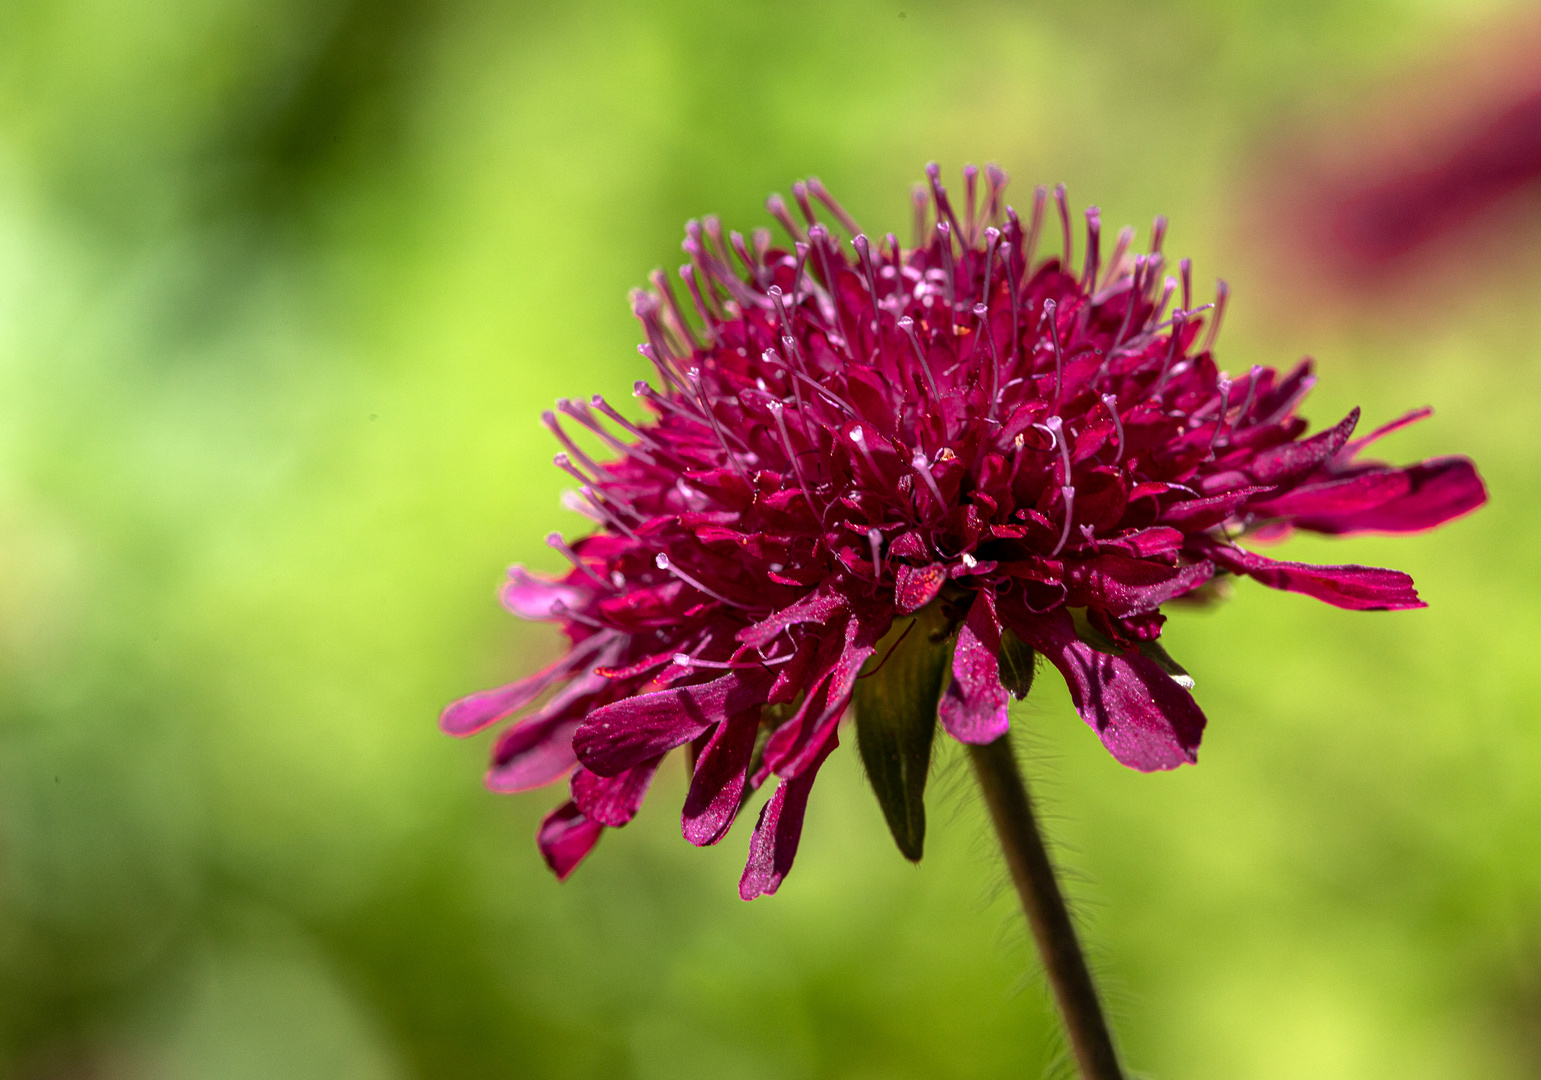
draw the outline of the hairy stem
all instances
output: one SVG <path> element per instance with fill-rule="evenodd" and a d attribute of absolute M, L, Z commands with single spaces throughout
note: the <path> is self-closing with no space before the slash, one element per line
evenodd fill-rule
<path fill-rule="evenodd" d="M 1009 868 L 1065 1024 L 1070 1045 L 1084 1080 L 1124 1080 L 1102 1009 L 1046 849 L 1035 821 L 1031 802 L 1008 736 L 1003 736 L 991 744 L 969 746 L 970 757 L 992 817 Z"/>

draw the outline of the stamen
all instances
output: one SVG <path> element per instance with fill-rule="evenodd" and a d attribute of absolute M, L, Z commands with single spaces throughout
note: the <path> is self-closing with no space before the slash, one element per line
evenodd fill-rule
<path fill-rule="evenodd" d="M 1056 557 L 1064 547 L 1068 539 L 1072 525 L 1075 488 L 1071 486 L 1062 486 L 1060 490 L 1064 504 L 1065 510 L 1064 522 L 1061 535 L 1058 542 L 1050 554 L 1050 558 Z"/>
<path fill-rule="evenodd" d="M 936 232 L 941 248 L 941 253 L 945 278 L 945 291 L 949 321 L 953 316 L 956 302 L 955 287 L 955 271 L 952 247 L 952 229 L 947 222 L 938 222 Z"/>
<path fill-rule="evenodd" d="M 741 263 L 756 283 L 763 288 L 765 283 L 763 268 L 755 259 L 748 247 L 744 236 L 736 231 L 732 231 L 729 235 L 732 248 Z"/>
<path fill-rule="evenodd" d="M 783 198 L 778 194 L 773 194 L 766 200 L 766 209 L 780 224 L 794 242 L 806 240 L 806 235 L 792 217 Z"/>
<path fill-rule="evenodd" d="M 1052 405 L 1055 410 L 1059 409 L 1062 390 L 1063 366 L 1063 360 L 1057 325 L 1057 303 L 1052 300 L 1046 300 L 1043 305 L 1045 318 L 1048 324 L 1055 360 L 1055 387 Z"/>
<path fill-rule="evenodd" d="M 558 410 L 576 420 L 594 433 L 613 448 L 625 455 L 634 457 L 648 465 L 657 465 L 657 459 L 643 448 L 625 443 L 613 435 L 589 414 L 586 405 L 563 398 L 556 401 Z"/>
<path fill-rule="evenodd" d="M 600 630 L 609 629 L 605 625 L 596 619 L 571 609 L 561 600 L 554 600 L 550 606 L 550 613 L 560 619 L 564 618 Z"/>
<path fill-rule="evenodd" d="M 929 204 L 929 197 L 926 185 L 917 184 L 912 187 L 912 198 L 914 233 L 914 247 L 918 249 L 924 246 L 927 234 L 927 223 Z"/>
<path fill-rule="evenodd" d="M 1024 267 L 1024 279 L 1031 281 L 1033 274 L 1033 264 L 1044 218 L 1048 194 L 1047 188 L 1039 184 L 1034 191 L 1034 199 L 1028 234 L 1023 245 Z"/>
<path fill-rule="evenodd" d="M 662 382 L 666 390 L 671 390 L 684 393 L 685 387 L 671 367 L 664 362 L 654 345 L 647 344 L 637 346 L 637 351 L 651 362 L 659 373 Z"/>
<path fill-rule="evenodd" d="M 1126 313 L 1108 354 L 1109 361 L 1118 351 L 1123 342 L 1131 323 L 1134 312 L 1138 307 L 1145 288 L 1144 281 L 1147 265 L 1146 256 L 1136 256 L 1130 287 L 1126 294 Z M 1120 233 L 1121 243 L 1124 235 Z"/>
<path fill-rule="evenodd" d="M 1169 337 L 1169 347 L 1163 363 L 1160 375 L 1152 390 L 1152 396 L 1159 398 L 1171 373 L 1173 362 L 1176 357 L 1186 321 L 1186 314 L 1180 312 L 1174 315 L 1173 325 Z"/>
<path fill-rule="evenodd" d="M 1011 308 L 1010 350 L 1007 365 L 1014 365 L 1017 357 L 1020 336 L 1019 295 L 1016 273 L 1012 259 L 1015 250 L 1009 240 L 1000 245 L 1000 255 L 1007 274 Z"/>
<path fill-rule="evenodd" d="M 922 478 L 936 501 L 939 513 L 946 513 L 947 505 L 930 469 L 925 453 L 917 450 L 911 460 L 911 466 Z"/>
<path fill-rule="evenodd" d="M 1213 460 L 1216 443 L 1225 424 L 1229 410 L 1229 398 L 1232 382 L 1227 375 L 1221 373 L 1218 379 L 1219 411 L 1215 426 L 1209 441 L 1207 455 L 1205 460 Z"/>
<path fill-rule="evenodd" d="M 784 407 L 781 402 L 773 401 L 767 403 L 777 425 L 788 458 L 788 462 L 793 471 L 805 500 L 816 520 L 822 516 L 812 500 L 810 487 L 802 470 L 800 460 L 792 446 L 787 428 L 782 414 Z"/>
<path fill-rule="evenodd" d="M 657 268 L 649 276 L 650 282 L 660 295 L 667 307 L 685 344 L 693 350 L 700 347 L 692 329 L 685 318 L 667 277 L 662 268 Z"/>
<path fill-rule="evenodd" d="M 1112 394 L 1105 394 L 1100 397 L 1114 423 L 1117 448 L 1113 464 L 1118 464 L 1121 460 L 1125 450 L 1125 437 L 1116 395 Z"/>
<path fill-rule="evenodd" d="M 992 162 L 986 165 L 987 195 L 983 218 L 991 224 L 998 226 L 1000 222 L 1001 208 L 1001 196 L 1009 182 L 1009 175 Z"/>
<path fill-rule="evenodd" d="M 852 239 L 852 244 L 858 254 L 858 258 L 867 282 L 873 315 L 873 329 L 881 360 L 884 355 L 884 336 L 881 329 L 881 316 L 875 270 L 873 264 L 869 243 L 865 235 L 859 233 Z"/>
<path fill-rule="evenodd" d="M 609 582 L 585 563 L 580 556 L 565 543 L 560 533 L 552 532 L 546 536 L 546 541 L 549 546 L 563 554 L 576 568 L 598 584 L 606 593 L 614 590 Z"/>
<path fill-rule="evenodd" d="M 991 420 L 995 419 L 997 404 L 1001 386 L 1001 365 L 989 319 L 989 309 L 985 303 L 975 304 L 973 309 L 978 325 L 978 332 L 986 341 L 991 364 L 991 385 L 987 415 Z"/>
<path fill-rule="evenodd" d="M 746 663 L 738 663 L 703 660 L 678 651 L 671 659 L 675 665 L 683 667 L 698 667 L 725 670 L 751 670 L 784 664 L 791 661 L 795 656 L 795 652 L 786 656 Z"/>
<path fill-rule="evenodd" d="M 660 552 L 655 557 L 654 562 L 658 569 L 666 571 L 704 594 L 732 607 L 748 610 L 748 606 L 734 601 L 706 586 L 695 578 L 673 565 L 667 554 Z"/>
<path fill-rule="evenodd" d="M 703 220 L 704 231 L 709 242 L 708 253 L 715 257 L 720 269 L 731 275 L 731 260 L 725 240 L 720 218 L 714 214 L 706 216 Z"/>
<path fill-rule="evenodd" d="M 634 425 L 615 409 L 605 401 L 601 395 L 596 394 L 591 399 L 590 404 L 635 437 L 644 445 L 658 453 L 669 454 L 668 448 Z"/>
<path fill-rule="evenodd" d="M 1062 231 L 1063 255 L 1061 262 L 1061 272 L 1068 273 L 1072 261 L 1073 255 L 1070 215 L 1065 184 L 1061 183 L 1054 188 L 1054 197 L 1061 221 Z"/>
<path fill-rule="evenodd" d="M 1115 244 L 1115 248 L 1108 264 L 1103 286 L 1111 285 L 1117 278 L 1122 261 L 1125 257 L 1135 235 L 1135 231 L 1132 226 L 1125 226 L 1118 232 Z"/>
<path fill-rule="evenodd" d="M 714 345 L 721 345 L 721 339 L 716 327 L 716 321 L 707 304 L 697 281 L 695 267 L 691 263 L 680 266 L 679 275 L 685 282 L 704 324 L 706 332 Z"/>
<path fill-rule="evenodd" d="M 1045 419 L 1045 425 L 1049 430 L 1056 442 L 1061 455 L 1064 476 L 1062 482 L 1069 485 L 1072 481 L 1072 472 L 1071 453 L 1069 443 L 1069 434 L 1065 431 L 1062 418 L 1056 415 L 1052 415 Z"/>
<path fill-rule="evenodd" d="M 881 533 L 877 528 L 870 528 L 867 532 L 867 536 L 871 550 L 874 579 L 880 581 L 882 576 Z"/>
<path fill-rule="evenodd" d="M 823 225 L 814 225 L 809 229 L 810 242 L 817 254 L 820 268 L 823 274 L 825 288 L 829 294 L 839 327 L 841 335 L 844 339 L 850 360 L 854 360 L 856 345 L 855 340 L 847 325 L 844 305 L 839 302 L 839 290 L 838 283 L 830 266 L 827 249 L 832 246 L 828 232 Z"/>
<path fill-rule="evenodd" d="M 813 226 L 818 224 L 808 199 L 808 187 L 800 180 L 792 185 L 793 197 L 809 226 L 811 235 Z"/>
<path fill-rule="evenodd" d="M 934 400 L 939 400 L 941 396 L 933 376 L 923 348 L 914 329 L 914 323 L 912 318 L 905 316 L 898 321 L 898 328 L 907 335 Z"/>
<path fill-rule="evenodd" d="M 1168 225 L 1167 218 L 1163 215 L 1157 215 L 1153 223 L 1151 249 L 1151 257 L 1160 257 L 1161 249 Z"/>
<path fill-rule="evenodd" d="M 1095 291 L 1095 285 L 1099 269 L 1100 253 L 1100 213 L 1098 207 L 1092 206 L 1085 211 L 1087 226 L 1087 248 L 1084 261 L 1081 288 L 1085 292 L 1090 293 Z"/>
<path fill-rule="evenodd" d="M 852 406 L 822 384 L 794 368 L 768 349 L 761 357 L 767 362 L 786 371 L 796 379 L 800 379 L 805 382 L 830 403 L 854 418 L 858 415 Z"/>
<path fill-rule="evenodd" d="M 895 234 L 889 232 L 885 238 L 890 254 L 894 276 L 894 288 L 892 296 L 901 311 L 904 300 L 904 286 L 902 253 Z"/>
<path fill-rule="evenodd" d="M 1191 311 L 1191 297 L 1192 293 L 1191 278 L 1192 263 L 1190 258 L 1182 258 L 1179 263 L 1182 285 L 1182 299 L 1181 306 L 1184 311 Z"/>
<path fill-rule="evenodd" d="M 939 224 L 945 218 L 954 234 L 959 232 L 958 223 L 948 200 L 945 189 L 940 182 L 940 168 L 934 161 L 926 166 L 926 171 L 930 184 L 932 195 L 937 207 L 937 217 Z"/>
<path fill-rule="evenodd" d="M 867 444 L 863 430 L 859 424 L 849 432 L 849 439 L 857 448 L 869 467 L 875 479 L 886 485 L 887 479 L 879 469 Z"/>
<path fill-rule="evenodd" d="M 1021 465 L 1025 443 L 1025 436 L 1019 433 L 1013 440 L 1014 449 L 1012 470 L 1008 479 L 1007 490 L 1012 490 Z"/>
<path fill-rule="evenodd" d="M 1214 316 L 1208 328 L 1200 351 L 1204 352 L 1211 351 L 1218 334 L 1227 304 L 1229 292 L 1228 284 L 1221 278 L 1217 281 L 1216 290 L 1215 311 Z"/>
<path fill-rule="evenodd" d="M 997 248 L 1000 238 L 1000 230 L 992 227 L 984 229 L 984 234 L 986 242 L 985 261 L 981 298 L 984 303 L 990 302 L 993 270 Z"/>
<path fill-rule="evenodd" d="M 976 220 L 975 215 L 975 209 L 978 169 L 972 164 L 966 164 L 963 170 L 965 186 L 965 222 L 964 235 L 966 248 L 972 248 L 977 238 L 975 231 Z"/>
<path fill-rule="evenodd" d="M 807 189 L 825 206 L 848 233 L 854 236 L 862 231 L 856 222 L 832 196 L 817 177 L 809 177 L 807 181 Z"/>
<path fill-rule="evenodd" d="M 1241 407 L 1232 423 L 1231 429 L 1233 434 L 1237 432 L 1248 415 L 1253 405 L 1259 379 L 1264 369 L 1259 365 L 1255 365 L 1250 369 L 1247 392 Z"/>
<path fill-rule="evenodd" d="M 727 443 L 727 436 L 716 416 L 707 395 L 698 369 L 691 369 L 691 380 L 701 408 L 712 429 L 716 435 L 720 445 L 730 464 L 745 482 L 752 485 L 747 471 Z M 744 445 L 740 440 L 740 446 Z"/>
<path fill-rule="evenodd" d="M 571 456 L 597 478 L 613 481 L 615 477 L 609 470 L 597 464 L 590 458 L 574 443 L 561 426 L 554 412 L 547 410 L 542 413 L 542 421 L 553 433 Z"/>

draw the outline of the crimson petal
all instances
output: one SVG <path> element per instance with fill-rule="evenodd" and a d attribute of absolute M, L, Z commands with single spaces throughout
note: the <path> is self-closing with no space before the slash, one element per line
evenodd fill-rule
<path fill-rule="evenodd" d="M 549 813 L 542 822 L 537 833 L 537 843 L 546 862 L 559 881 L 565 880 L 594 847 L 603 831 L 603 826 L 586 818 L 573 801 L 569 800 Z"/>
<path fill-rule="evenodd" d="M 1097 651 L 1077 636 L 1070 616 L 1064 609 L 1047 616 L 1033 615 L 1013 604 L 1003 604 L 1003 614 L 1009 627 L 1052 663 L 1066 680 L 1076 710 L 1119 762 L 1143 772 L 1171 769 L 1194 761 L 1207 720 L 1189 693 L 1151 660 L 1137 652 L 1118 657 Z"/>
<path fill-rule="evenodd" d="M 1398 571 L 1349 564 L 1323 566 L 1274 560 L 1238 548 L 1215 545 L 1209 553 L 1216 563 L 1237 573 L 1244 574 L 1272 588 L 1305 594 L 1348 610 L 1400 610 L 1420 608 L 1426 606 L 1417 596 L 1411 576 Z"/>
<path fill-rule="evenodd" d="M 961 742 L 982 745 L 995 741 L 1009 729 L 1009 694 L 1001 682 L 998 661 L 1000 650 L 1000 627 L 995 608 L 994 593 L 987 589 L 979 591 L 959 632 L 954 652 L 951 680 L 937 708 L 940 718 L 948 733 Z"/>
<path fill-rule="evenodd" d="M 600 776 L 613 776 L 696 738 L 714 724 L 763 703 L 774 676 L 760 667 L 731 671 L 717 680 L 685 687 L 675 687 L 618 701 L 594 711 L 574 734 L 573 747 L 581 763 Z"/>
<path fill-rule="evenodd" d="M 775 792 L 762 809 L 751 842 L 749 855 L 740 884 L 740 897 L 746 901 L 775 893 L 791 868 L 799 843 L 809 795 L 820 766 L 838 744 L 837 728 L 831 727 L 823 745 L 815 757 L 798 775 L 781 781 Z"/>

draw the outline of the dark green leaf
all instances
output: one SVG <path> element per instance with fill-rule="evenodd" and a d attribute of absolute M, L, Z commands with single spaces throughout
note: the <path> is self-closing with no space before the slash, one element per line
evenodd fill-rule
<path fill-rule="evenodd" d="M 1009 628 L 1002 632 L 999 660 L 1000 679 L 1003 686 L 1018 700 L 1026 699 L 1033 683 L 1037 658 L 1034 650 Z"/>
<path fill-rule="evenodd" d="M 921 611 L 913 620 L 897 620 L 859 676 L 853 695 L 859 749 L 867 774 L 897 845 L 906 858 L 916 862 L 922 857 L 925 829 L 925 813 L 923 796 L 937 721 L 937 706 L 942 690 L 950 650 L 946 642 L 933 642 L 932 635 L 946 629 L 946 621 L 934 604 Z"/>

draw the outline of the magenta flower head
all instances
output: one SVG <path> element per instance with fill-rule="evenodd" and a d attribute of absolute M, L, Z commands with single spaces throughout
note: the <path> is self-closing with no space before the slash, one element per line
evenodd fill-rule
<path fill-rule="evenodd" d="M 1038 188 L 1026 223 L 1003 201 L 1004 173 L 965 171 L 965 197 L 955 209 L 932 166 L 915 199 L 916 246 L 868 238 L 816 180 L 793 186 L 800 222 L 778 196 L 767 204 L 790 242 L 725 233 L 715 218 L 686 226 L 683 305 L 662 274 L 633 298 L 654 380 L 635 384 L 650 419 L 634 424 L 604 401 L 561 401 L 544 419 L 564 448 L 557 458 L 596 529 L 570 545 L 551 537 L 573 568 L 555 581 L 513 567 L 501 600 L 517 616 L 556 622 L 572 643 L 565 656 L 537 675 L 451 704 L 441 726 L 463 736 L 518 715 L 496 741 L 488 785 L 512 793 L 568 779 L 571 796 L 541 824 L 538 845 L 559 878 L 571 873 L 605 830 L 631 821 L 664 755 L 682 747 L 691 779 L 683 810 L 684 838 L 699 846 L 721 841 L 755 789 L 775 782 L 755 827 L 739 892 L 746 899 L 775 891 L 792 865 L 810 792 L 849 711 L 873 788 L 902 853 L 918 860 L 924 839 L 923 791 L 936 727 L 966 744 L 992 744 L 1009 730 L 1009 697 L 1026 695 L 1040 656 L 1064 677 L 1077 711 L 1120 763 L 1147 772 L 1194 762 L 1206 721 L 1185 674 L 1160 646 L 1164 603 L 1215 596 L 1223 579 L 1239 575 L 1358 611 L 1422 607 L 1409 576 L 1389 569 L 1277 561 L 1243 545 L 1303 530 L 1332 534 L 1422 531 L 1480 506 L 1487 496 L 1471 461 L 1454 456 L 1397 468 L 1364 456 L 1374 440 L 1429 413 L 1420 409 L 1356 439 L 1358 411 L 1312 435 L 1296 410 L 1314 381 L 1309 360 L 1282 374 L 1261 365 L 1233 374 L 1218 369 L 1213 347 L 1227 296 L 1195 304 L 1188 261 L 1168 267 L 1158 218 L 1148 254 L 1133 254 L 1127 228 L 1105 254 L 1097 209 L 1088 209 L 1082 264 L 1071 265 L 1072 225 L 1063 187 L 1053 193 L 1064 256 L 1035 258 L 1049 196 Z M 610 448 L 596 461 L 570 435 Z"/>

